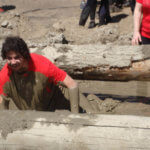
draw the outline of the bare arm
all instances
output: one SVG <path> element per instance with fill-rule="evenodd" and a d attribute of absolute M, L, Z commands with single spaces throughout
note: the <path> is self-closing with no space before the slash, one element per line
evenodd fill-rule
<path fill-rule="evenodd" d="M 132 41 L 132 45 L 138 45 L 139 43 L 140 42 L 141 42 L 140 28 L 141 24 L 142 10 L 142 4 L 141 4 L 137 2 L 136 3 L 136 4 L 134 12 L 134 31 Z"/>
<path fill-rule="evenodd" d="M 70 101 L 71 108 L 71 112 L 76 113 L 80 112 L 79 111 L 79 91 L 77 83 L 76 83 L 68 74 L 63 82 L 67 87 L 69 89 Z"/>

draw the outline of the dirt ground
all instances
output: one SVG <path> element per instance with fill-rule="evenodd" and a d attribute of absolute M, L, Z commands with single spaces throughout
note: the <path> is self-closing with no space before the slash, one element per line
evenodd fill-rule
<path fill-rule="evenodd" d="M 72 44 L 91 44 L 96 43 L 109 44 L 113 43 L 114 44 L 129 44 L 132 37 L 132 14 L 129 8 L 124 8 L 121 12 L 115 13 L 111 13 L 112 19 L 112 23 L 105 26 L 100 27 L 96 26 L 97 27 L 91 30 L 87 29 L 89 21 L 89 19 L 86 24 L 84 28 L 78 25 L 81 10 L 79 6 L 80 4 L 80 0 L 62 0 L 61 2 L 58 0 L 52 1 L 54 0 L 42 0 L 44 1 L 38 0 L 34 1 L 34 0 L 29 1 L 29 0 L 23 1 L 25 0 L 16 1 L 18 0 L 1 0 L 0 3 L 3 6 L 10 6 L 10 10 L 4 13 L 0 14 L 1 18 L 0 23 L 2 23 L 9 20 L 12 24 L 13 31 L 11 30 L 8 34 L 11 32 L 20 36 L 26 39 L 36 39 L 38 38 L 43 39 L 48 32 L 63 33 L 66 39 Z M 98 23 L 98 15 L 96 15 L 96 23 Z M 17 16 L 18 13 L 20 15 L 18 20 Z M 6 35 L 6 33 L 2 33 Z"/>
<path fill-rule="evenodd" d="M 130 45 L 132 37 L 133 29 L 133 17 L 130 8 L 128 7 L 123 8 L 120 12 L 111 13 L 112 19 L 112 23 L 99 27 L 97 26 L 92 29 L 88 29 L 89 19 L 84 27 L 79 26 L 78 24 L 81 11 L 80 7 L 79 7 L 81 0 L 16 0 L 0 0 L 0 5 L 5 7 L 7 11 L 0 14 L 0 44 L 6 36 L 11 35 L 19 35 L 30 43 L 34 42 L 39 43 L 44 43 L 48 40 L 46 39 L 54 36 L 62 34 L 65 39 L 67 43 L 76 45 L 87 44 L 92 44 L 96 43 L 101 44 Z M 149 102 L 150 96 L 148 88 L 149 82 L 137 82 L 135 81 L 126 83 L 116 82 L 90 81 L 78 81 L 79 83 L 80 89 L 88 98 L 91 104 L 98 109 L 100 113 L 107 114 L 116 114 L 139 115 L 150 116 L 150 109 Z M 98 23 L 98 18 L 96 15 L 96 23 Z M 32 47 L 35 46 L 31 43 Z"/>

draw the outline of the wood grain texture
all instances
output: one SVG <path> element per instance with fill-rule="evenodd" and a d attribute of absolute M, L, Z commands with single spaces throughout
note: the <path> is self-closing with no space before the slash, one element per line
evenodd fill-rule
<path fill-rule="evenodd" d="M 18 150 L 22 149 L 43 150 L 55 150 L 53 149 L 62 150 L 97 150 L 101 149 L 106 150 L 118 150 L 145 149 L 143 150 L 150 149 L 149 139 L 150 141 L 150 118 L 146 117 L 118 115 L 109 115 L 87 114 L 73 114 L 66 112 L 58 112 L 52 113 L 48 112 L 22 111 L 0 111 L 0 129 L 1 133 L 0 140 L 0 149 L 4 149 L 11 150 L 13 149 Z"/>
<path fill-rule="evenodd" d="M 103 80 L 112 81 L 119 81 L 140 80 L 145 80 L 149 81 L 150 79 L 150 69 L 149 71 L 150 65 L 150 51 L 149 53 L 150 46 L 122 46 L 116 45 L 118 46 L 110 45 L 101 45 L 95 44 L 97 45 L 56 45 L 53 47 L 47 47 L 42 51 L 40 51 L 41 54 L 45 56 L 49 59 L 59 67 L 64 70 L 73 77 L 77 79 Z"/>

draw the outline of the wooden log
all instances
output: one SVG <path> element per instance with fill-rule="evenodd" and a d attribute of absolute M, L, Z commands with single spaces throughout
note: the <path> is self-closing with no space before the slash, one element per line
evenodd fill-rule
<path fill-rule="evenodd" d="M 37 48 L 33 49 L 31 49 L 31 53 L 32 52 L 38 53 L 45 56 L 62 69 L 63 69 L 74 78 L 77 79 L 98 80 L 117 81 L 121 81 L 138 80 L 142 81 L 144 80 L 149 81 L 150 79 L 150 47 L 149 45 L 137 46 L 131 46 L 125 45 L 127 46 L 113 45 L 97 45 L 99 44 L 93 45 L 69 45 L 57 44 L 59 45 L 48 46 L 42 50 L 38 50 Z M 0 70 L 2 67 L 4 62 L 2 60 L 0 64 Z"/>
<path fill-rule="evenodd" d="M 57 112 L 53 113 L 47 112 L 25 111 L 0 111 L 0 133 L 1 131 L 0 140 L 0 149 L 15 150 L 55 150 L 53 149 L 60 150 L 100 150 L 98 149 L 107 150 L 122 150 L 141 149 L 145 150 L 150 149 L 150 143 L 149 145 L 150 135 L 150 118 L 146 117 L 118 115 L 109 115 L 87 114 L 73 114 L 66 112 Z"/>
<path fill-rule="evenodd" d="M 49 59 L 53 61 L 57 66 L 65 70 L 69 74 L 73 77 L 77 79 L 81 79 L 102 80 L 122 81 L 137 80 L 150 80 L 150 46 L 122 46 L 116 45 L 118 46 L 110 45 L 56 45 L 53 47 L 48 47 L 46 48 L 42 51 L 37 51 L 37 53 L 39 53 L 45 56 Z"/>

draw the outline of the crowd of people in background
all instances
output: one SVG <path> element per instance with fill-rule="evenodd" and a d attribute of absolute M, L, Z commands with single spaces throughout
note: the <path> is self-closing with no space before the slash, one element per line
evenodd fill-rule
<path fill-rule="evenodd" d="M 108 23 L 112 21 L 112 19 L 110 15 L 109 5 L 110 7 L 110 5 L 114 5 L 116 7 L 121 9 L 123 6 L 124 5 L 130 5 L 132 13 L 134 10 L 135 4 L 135 0 L 131 0 L 127 1 L 123 0 L 103 0 L 99 1 L 95 0 L 86 0 L 88 1 L 82 0 L 81 5 L 81 7 L 82 11 L 80 16 L 79 25 L 84 26 L 89 16 L 90 16 L 90 22 L 88 28 L 94 28 L 96 25 L 95 21 L 96 7 L 99 6 L 98 13 L 99 21 L 98 26 L 106 25 Z"/>
<path fill-rule="evenodd" d="M 136 0 L 136 4 L 134 14 L 134 31 L 132 41 L 132 45 L 143 44 L 150 44 L 150 1 L 148 0 Z"/>
<path fill-rule="evenodd" d="M 122 9 L 123 5 L 128 6 L 130 6 L 133 16 L 134 22 L 134 29 L 132 41 L 132 45 L 143 44 L 150 44 L 150 24 L 149 26 L 150 20 L 150 1 L 148 0 L 99 0 L 101 1 L 93 0 L 86 0 L 88 1 L 82 0 L 82 4 L 85 4 L 81 7 L 82 9 L 79 22 L 80 27 L 85 25 L 88 18 L 90 15 L 90 20 L 88 28 L 94 28 L 96 25 L 95 21 L 96 7 L 99 6 L 98 13 L 99 21 L 98 26 L 106 25 L 107 24 L 111 22 L 112 20 L 109 9 L 110 5 L 114 5 L 119 8 Z"/>
<path fill-rule="evenodd" d="M 111 18 L 109 8 L 109 1 L 107 0 L 101 0 L 100 3 L 97 2 L 97 0 L 87 0 L 86 4 L 81 13 L 80 19 L 79 21 L 79 25 L 84 26 L 89 16 L 90 16 L 90 22 L 88 28 L 94 28 L 96 26 L 95 21 L 96 8 L 98 4 L 100 5 L 99 8 L 98 14 L 99 18 L 99 23 L 98 25 L 100 26 L 108 23 L 111 22 Z"/>
<path fill-rule="evenodd" d="M 97 1 L 98 0 L 87 0 L 86 4 L 81 13 L 80 19 L 79 21 L 79 25 L 84 26 L 89 16 L 90 16 L 90 22 L 88 28 L 94 28 L 96 26 L 95 21 L 95 17 L 97 4 L 101 5 L 99 7 L 98 15 L 99 17 L 99 24 L 98 24 L 99 26 L 104 25 L 110 22 L 111 22 L 111 18 L 109 8 L 109 1 L 107 0 L 101 0 L 99 4 Z"/>

